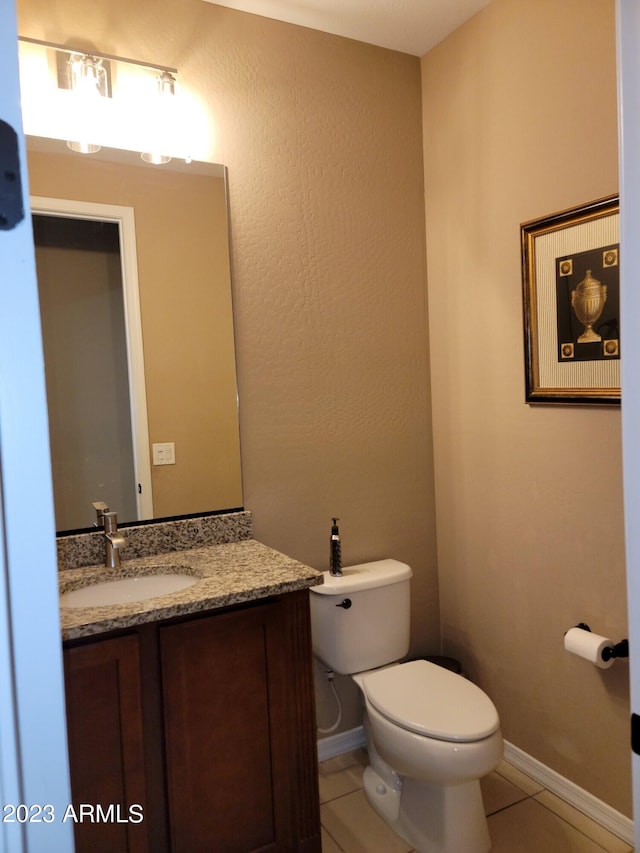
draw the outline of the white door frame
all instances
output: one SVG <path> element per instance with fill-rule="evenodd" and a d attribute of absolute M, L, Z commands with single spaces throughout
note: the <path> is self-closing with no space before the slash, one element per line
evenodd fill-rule
<path fill-rule="evenodd" d="M 640 97 L 640 4 L 635 0 L 616 0 L 618 75 L 619 149 L 620 176 L 621 318 L 624 353 L 621 366 L 623 473 L 630 655 L 631 712 L 640 716 L 640 656 L 634 653 L 640 649 L 640 491 L 640 444 L 638 440 L 640 425 L 640 339 L 637 334 L 637 319 L 640 315 L 640 280 L 637 272 L 640 267 Z M 632 758 L 633 794 L 635 825 L 635 849 L 640 849 L 640 755 L 633 753 Z"/>
<path fill-rule="evenodd" d="M 122 285 L 123 289 L 131 422 L 133 445 L 134 471 L 136 482 L 140 487 L 136 492 L 138 521 L 154 518 L 151 472 L 142 329 L 139 295 L 134 208 L 130 207 L 74 200 L 32 196 L 31 201 L 32 212 L 41 215 L 57 216 L 114 223 L 119 229 Z"/>
<path fill-rule="evenodd" d="M 0 509 L 0 809 L 0 853 L 44 853 L 73 851 L 73 824 L 61 822 L 70 793 L 66 738 L 61 636 L 59 620 L 57 566 L 44 373 L 32 230 L 28 210 L 29 195 L 20 104 L 16 12 L 13 0 L 0 0 L 0 119 L 17 138 L 19 161 L 18 183 L 22 191 L 24 213 L 15 225 L 0 230 Z M 39 823 L 33 810 L 24 822 L 8 823 L 6 806 L 22 804 L 41 808 Z M 0 181 L 6 180 L 9 158 L 0 149 Z"/>

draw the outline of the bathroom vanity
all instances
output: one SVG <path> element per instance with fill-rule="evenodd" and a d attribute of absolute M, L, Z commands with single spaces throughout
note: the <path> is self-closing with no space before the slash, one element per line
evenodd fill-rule
<path fill-rule="evenodd" d="M 186 590 L 148 600 L 110 606 L 61 608 L 72 794 L 78 817 L 83 805 L 101 805 L 75 826 L 77 851 L 137 851 L 186 853 L 236 851 L 320 851 L 315 718 L 308 588 L 321 581 L 321 574 L 250 539 L 124 560 L 120 575 L 133 576 L 177 570 L 198 576 L 197 582 Z M 94 582 L 110 570 L 95 566 L 60 571 L 60 592 Z"/>

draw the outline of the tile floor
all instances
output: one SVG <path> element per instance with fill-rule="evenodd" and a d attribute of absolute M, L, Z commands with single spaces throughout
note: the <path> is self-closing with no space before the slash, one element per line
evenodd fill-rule
<path fill-rule="evenodd" d="M 496 771 L 482 781 L 483 796 L 493 845 L 491 853 L 603 853 L 631 853 L 632 849 L 628 844 L 544 788 L 508 763 L 502 762 Z M 363 749 L 322 762 L 319 774 L 323 853 L 410 853 L 412 848 L 392 831 L 367 803 L 362 788 L 362 774 L 367 760 Z"/>

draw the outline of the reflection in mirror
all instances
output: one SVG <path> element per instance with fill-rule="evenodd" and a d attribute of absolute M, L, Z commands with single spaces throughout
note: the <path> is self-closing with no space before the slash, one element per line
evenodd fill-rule
<path fill-rule="evenodd" d="M 137 277 L 135 222 L 133 208 L 31 196 L 32 214 L 46 378 L 56 523 L 58 530 L 77 529 L 97 497 L 101 503 L 117 506 L 122 518 L 137 519 L 153 518 L 153 509 L 142 338 Z"/>
<path fill-rule="evenodd" d="M 29 177 L 32 195 L 60 201 L 61 220 L 48 226 L 56 235 L 43 236 L 42 217 L 36 217 L 33 228 L 47 260 L 38 259 L 39 288 L 43 291 L 46 268 L 47 291 L 66 305 L 57 311 L 63 339 L 88 348 L 67 356 L 67 367 L 54 367 L 47 358 L 47 321 L 44 306 L 45 362 L 49 398 L 56 523 L 59 532 L 91 527 L 95 517 L 92 500 L 103 500 L 119 513 L 121 523 L 241 508 L 242 495 L 227 213 L 226 170 L 214 164 L 172 162 L 160 167 L 144 163 L 136 153 L 104 150 L 88 157 L 70 152 L 63 142 L 28 138 Z M 103 402 L 101 372 L 107 385 L 120 363 L 120 389 L 107 405 L 111 415 L 130 409 L 127 399 L 133 400 L 133 433 L 146 406 L 148 421 L 141 443 L 131 439 L 130 426 L 104 425 L 96 407 Z M 81 220 L 87 214 L 67 212 L 77 204 L 79 212 L 87 202 L 129 210 L 134 229 L 132 259 L 120 225 L 120 238 L 96 217 L 91 225 Z M 71 411 L 94 413 L 93 431 L 107 450 L 107 464 L 87 477 L 86 471 L 97 452 L 76 439 L 78 424 Z M 103 336 L 112 333 L 111 320 L 119 314 L 127 326 L 134 312 L 123 292 L 137 272 L 141 339 L 137 348 L 135 330 L 118 328 L 119 343 L 107 345 Z M 84 389 L 75 380 L 62 399 L 54 399 L 50 377 L 71 371 L 84 375 Z M 174 445 L 174 463 L 154 464 L 153 445 Z M 134 494 L 119 498 L 112 478 L 121 470 Z M 86 243 L 92 230 L 102 232 L 99 249 Z M 135 362 L 143 364 L 141 388 L 135 388 Z M 166 460 L 166 447 L 156 448 L 155 463 Z M 69 515 L 72 495 L 84 495 Z M 85 230 L 83 237 L 73 233 L 74 222 Z M 60 232 L 66 235 L 67 245 L 60 246 Z M 89 308 L 88 293 L 98 300 Z M 96 282 L 96 269 L 101 270 L 102 283 Z M 76 480 L 80 468 L 86 485 Z M 69 250 L 69 240 L 80 248 Z"/>

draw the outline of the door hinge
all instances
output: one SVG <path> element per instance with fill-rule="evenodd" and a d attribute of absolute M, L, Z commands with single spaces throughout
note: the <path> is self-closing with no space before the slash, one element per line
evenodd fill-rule
<path fill-rule="evenodd" d="M 631 718 L 631 748 L 634 753 L 640 755 L 640 715 L 632 713 Z"/>
<path fill-rule="evenodd" d="M 11 230 L 24 219 L 24 212 L 18 143 L 18 137 L 14 129 L 4 121 L 0 120 L 0 230 Z"/>

